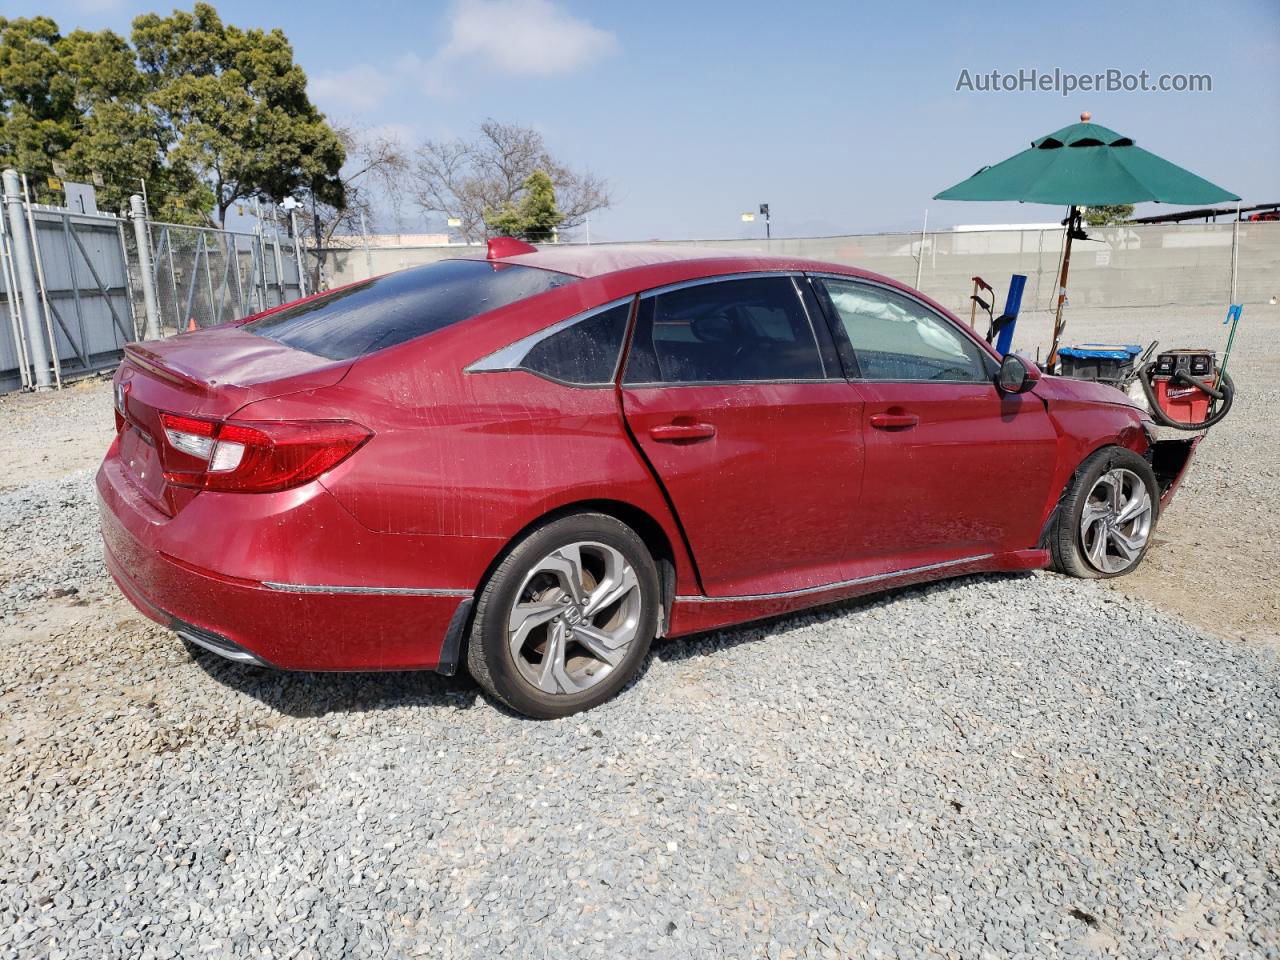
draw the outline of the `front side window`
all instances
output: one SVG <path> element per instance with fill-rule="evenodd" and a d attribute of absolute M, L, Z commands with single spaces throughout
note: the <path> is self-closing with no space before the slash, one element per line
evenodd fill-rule
<path fill-rule="evenodd" d="M 698 284 L 642 298 L 625 377 L 626 383 L 725 383 L 824 379 L 826 373 L 812 325 L 790 277 L 755 277 Z"/>
<path fill-rule="evenodd" d="M 298 349 L 335 360 L 353 359 L 415 338 L 469 318 L 576 281 L 575 276 L 528 267 L 484 261 L 446 260 L 360 282 L 249 322 L 242 329 Z"/>
<path fill-rule="evenodd" d="M 861 283 L 827 278 L 821 281 L 852 348 L 859 379 L 875 381 L 945 381 L 976 382 L 989 380 L 990 376 L 982 351 L 951 324 L 912 298 L 883 288 Z"/>

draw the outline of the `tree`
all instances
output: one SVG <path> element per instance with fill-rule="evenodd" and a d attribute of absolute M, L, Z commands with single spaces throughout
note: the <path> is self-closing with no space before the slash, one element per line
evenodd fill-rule
<path fill-rule="evenodd" d="M 485 223 L 495 234 L 535 242 L 551 240 L 564 217 L 558 209 L 554 186 L 549 176 L 543 170 L 536 170 L 522 183 L 523 192 L 518 204 L 509 204 L 500 211 L 485 211 Z"/>
<path fill-rule="evenodd" d="M 175 144 L 169 152 L 169 162 L 194 170 L 211 188 L 217 221 L 224 224 L 227 210 L 239 200 L 261 195 L 276 202 L 305 187 L 324 202 L 341 207 L 343 186 L 339 174 L 345 157 L 340 139 L 307 97 L 305 73 L 294 63 L 292 49 L 282 30 L 245 29 L 223 24 L 213 6 L 198 2 L 191 12 L 175 11 L 169 18 L 149 13 L 134 19 L 132 38 L 148 88 L 147 103 L 156 109 Z"/>
<path fill-rule="evenodd" d="M 110 210 L 127 209 L 129 195 L 139 191 L 145 178 L 153 209 L 172 208 L 177 219 L 203 219 L 212 199 L 191 170 L 165 164 L 168 139 L 156 116 L 143 104 L 144 84 L 129 43 L 112 31 L 59 33 L 56 23 L 47 17 L 0 21 L 0 162 L 31 174 L 30 184 L 40 202 L 62 203 L 62 193 L 47 184 L 55 164 L 70 179 L 96 183 L 99 207 Z"/>
<path fill-rule="evenodd" d="M 550 180 L 561 217 L 559 228 L 567 231 L 581 224 L 590 213 L 610 206 L 606 183 L 588 172 L 574 171 L 550 155 L 540 133 L 531 128 L 489 120 L 481 125 L 479 134 L 474 140 L 428 141 L 415 151 L 411 188 L 415 202 L 426 213 L 461 220 L 459 231 L 468 242 L 480 242 L 486 234 L 486 215 L 499 214 L 519 205 L 531 175 L 540 170 Z"/>
<path fill-rule="evenodd" d="M 1132 216 L 1134 209 L 1133 204 L 1116 204 L 1118 205 L 1086 206 L 1083 212 L 1083 219 L 1091 226 L 1103 226 L 1125 222 Z"/>
<path fill-rule="evenodd" d="M 59 203 L 63 196 L 47 184 L 56 167 L 72 179 L 97 182 L 100 207 L 121 210 L 144 179 L 153 216 L 180 222 L 208 223 L 213 213 L 221 224 L 234 202 L 259 195 L 274 202 L 303 189 L 315 195 L 317 201 L 342 206 L 343 183 L 338 174 L 344 159 L 342 142 L 307 98 L 305 78 L 282 31 L 243 30 L 222 24 L 214 7 L 201 2 L 190 12 L 177 11 L 168 18 L 149 13 L 134 20 L 132 46 L 113 31 L 61 33 L 48 16 L 0 21 L 0 161 L 29 173 L 39 201 Z"/>

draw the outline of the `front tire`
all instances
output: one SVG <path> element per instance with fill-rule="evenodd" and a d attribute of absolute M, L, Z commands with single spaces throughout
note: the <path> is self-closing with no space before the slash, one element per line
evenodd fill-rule
<path fill-rule="evenodd" d="M 1145 555 L 1158 519 L 1159 493 L 1153 470 L 1146 460 L 1131 450 L 1112 446 L 1098 451 L 1082 463 L 1060 507 L 1049 538 L 1054 568 L 1062 573 L 1081 578 L 1101 579 L 1122 576 L 1137 568 Z"/>
<path fill-rule="evenodd" d="M 615 695 L 637 672 L 656 632 L 661 595 L 656 564 L 639 535 L 617 519 L 597 512 L 564 516 L 529 533 L 510 550 L 487 581 L 479 597 L 467 651 L 468 668 L 474 679 L 493 697 L 520 713 L 539 719 L 561 718 L 593 707 Z"/>

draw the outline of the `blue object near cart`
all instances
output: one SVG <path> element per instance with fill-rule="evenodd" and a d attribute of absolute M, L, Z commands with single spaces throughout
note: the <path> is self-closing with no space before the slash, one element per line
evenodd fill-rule
<path fill-rule="evenodd" d="M 1132 378 L 1136 358 L 1143 353 L 1143 346 L 1130 344 L 1083 344 L 1075 346 L 1058 348 L 1058 356 L 1061 376 L 1119 384 L 1125 383 Z"/>
<path fill-rule="evenodd" d="M 1003 314 L 993 323 L 993 333 L 995 337 L 995 349 L 1002 356 L 1008 353 L 1010 348 L 1027 278 L 1025 275 L 1013 274 L 1011 278 Z"/>

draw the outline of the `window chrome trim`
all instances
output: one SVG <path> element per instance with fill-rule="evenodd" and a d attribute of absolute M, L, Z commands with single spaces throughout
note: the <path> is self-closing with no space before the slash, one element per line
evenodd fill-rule
<path fill-rule="evenodd" d="M 637 296 L 639 301 L 683 289 L 721 282 L 762 278 L 785 278 L 791 280 L 793 292 L 809 325 L 813 343 L 823 374 L 822 378 L 778 378 L 758 380 L 664 381 L 628 382 L 625 378 L 625 370 L 618 371 L 622 378 L 618 380 L 621 389 L 672 387 L 753 386 L 776 384 L 820 384 L 845 381 L 842 374 L 828 370 L 826 359 L 810 314 L 797 282 L 807 276 L 802 270 L 767 270 L 763 271 L 725 274 L 679 282 L 643 291 Z M 628 335 L 634 340 L 635 333 L 634 324 Z"/>
<path fill-rule="evenodd" d="M 659 287 L 652 288 L 638 293 L 641 300 L 683 289 L 714 283 L 748 279 L 778 277 L 791 277 L 804 274 L 802 271 L 786 270 L 766 270 L 753 272 L 743 272 L 705 277 L 682 281 Z"/>
<path fill-rule="evenodd" d="M 675 596 L 676 601 L 696 603 L 717 603 L 781 599 L 804 596 L 852 586 L 868 584 L 992 559 L 996 555 L 989 553 L 954 560 L 931 564 L 811 587 L 775 593 L 718 597 L 696 596 Z"/>
<path fill-rule="evenodd" d="M 610 385 L 617 380 L 618 366 L 623 351 L 620 343 L 614 366 L 614 377 L 607 381 L 584 383 L 568 382 L 553 378 L 521 366 L 527 355 L 536 345 L 560 332 L 588 319 L 633 301 L 636 294 L 630 294 L 574 315 L 524 337 L 470 364 L 463 371 L 467 373 L 488 372 L 511 372 L 519 370 L 565 385 L 575 387 L 586 387 Z"/>
<path fill-rule="evenodd" d="M 261 585 L 269 590 L 310 594 L 391 595 L 446 597 L 472 597 L 473 591 L 450 588 L 430 588 L 378 586 L 314 585 L 264 581 Z"/>
<path fill-rule="evenodd" d="M 828 371 L 823 349 L 818 337 L 817 330 L 800 286 L 801 279 L 807 281 L 803 274 L 793 274 L 790 277 L 795 295 L 801 306 L 803 313 L 807 320 L 814 345 L 818 355 L 820 367 L 823 373 L 823 379 L 836 379 L 831 371 Z"/>
<path fill-rule="evenodd" d="M 988 380 L 892 380 L 865 378 L 848 378 L 850 382 L 867 383 L 918 383 L 967 384 L 986 383 L 994 376 L 999 367 L 991 368 L 995 361 L 987 351 L 988 344 L 960 322 L 954 321 L 923 300 L 915 293 L 873 279 L 836 273 L 815 271 L 805 273 L 810 277 L 821 279 L 832 279 L 875 288 L 902 296 L 917 304 L 947 326 L 959 331 L 961 336 L 977 346 L 984 367 L 988 372 Z M 837 322 L 843 322 L 837 317 Z"/>
<path fill-rule="evenodd" d="M 625 382 L 620 385 L 623 390 L 677 387 L 748 387 L 785 385 L 824 385 L 829 384 L 848 385 L 842 377 L 832 377 L 755 380 L 678 381 Z"/>

